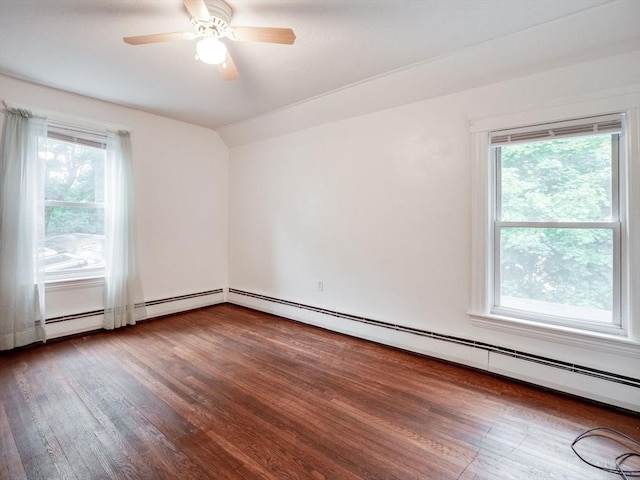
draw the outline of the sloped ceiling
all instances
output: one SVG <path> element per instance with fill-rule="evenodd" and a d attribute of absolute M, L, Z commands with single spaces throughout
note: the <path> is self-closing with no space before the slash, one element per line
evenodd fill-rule
<path fill-rule="evenodd" d="M 241 77 L 232 83 L 223 81 L 214 67 L 194 60 L 195 43 L 190 41 L 132 46 L 121 41 L 123 36 L 191 30 L 188 14 L 181 0 L 0 0 L 0 73 L 44 85 L 128 106 L 214 129 L 231 125 L 370 79 L 503 38 L 522 32 L 561 22 L 567 38 L 572 35 L 571 20 L 590 13 L 596 20 L 598 11 L 623 4 L 634 16 L 636 0 L 423 0 L 271 0 L 257 1 L 227 0 L 233 11 L 232 25 L 292 27 L 298 37 L 292 46 L 250 43 L 228 43 Z M 634 29 L 627 21 L 618 37 L 602 41 L 627 45 L 634 42 Z M 554 50 L 543 54 L 559 59 L 563 53 L 563 41 Z M 620 25 L 608 25 L 611 30 L 621 30 Z"/>

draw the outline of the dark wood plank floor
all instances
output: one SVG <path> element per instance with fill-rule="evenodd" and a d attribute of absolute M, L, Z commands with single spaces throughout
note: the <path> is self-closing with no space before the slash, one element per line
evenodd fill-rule
<path fill-rule="evenodd" d="M 569 448 L 572 440 L 584 430 L 598 426 L 612 427 L 636 438 L 640 437 L 640 417 L 506 380 L 231 305 L 222 305 L 142 323 L 116 332 L 94 334 L 0 355 L 0 479 L 87 479 L 110 478 L 153 479 L 430 479 L 611 479 L 620 477 L 584 465 Z M 585 454 L 598 461 L 615 452 L 614 444 L 590 439 L 583 447 Z"/>

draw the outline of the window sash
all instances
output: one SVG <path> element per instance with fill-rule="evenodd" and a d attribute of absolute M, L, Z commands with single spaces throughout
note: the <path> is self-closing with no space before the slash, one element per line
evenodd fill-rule
<path fill-rule="evenodd" d="M 493 297 L 491 313 L 547 323 L 575 327 L 592 329 L 598 331 L 608 332 L 612 329 L 617 330 L 621 328 L 621 234 L 621 222 L 572 223 L 564 222 L 560 223 L 548 222 L 501 222 L 495 221 L 493 235 L 494 240 L 493 253 Z M 548 315 L 537 312 L 520 310 L 501 305 L 502 280 L 501 275 L 501 236 L 502 228 L 514 228 L 533 228 L 584 229 L 588 228 L 601 229 L 607 229 L 612 231 L 613 241 L 612 264 L 613 269 L 612 296 L 612 311 L 611 322 L 597 322 L 583 319 L 560 316 Z"/>
<path fill-rule="evenodd" d="M 546 129 L 531 127 L 490 133 L 489 145 L 492 162 L 492 203 L 491 236 L 493 240 L 492 285 L 490 312 L 494 314 L 545 323 L 608 333 L 618 333 L 622 327 L 622 262 L 621 253 L 622 249 L 619 188 L 620 139 L 624 117 L 618 114 L 592 118 L 594 123 L 585 123 L 583 119 L 573 122 L 563 122 L 545 125 Z M 609 229 L 613 231 L 613 244 L 612 261 L 613 265 L 612 300 L 612 317 L 610 323 L 598 322 L 582 319 L 551 315 L 501 306 L 501 232 L 503 228 L 512 228 Z M 612 216 L 611 221 L 568 222 L 564 221 L 502 221 L 502 184 L 501 145 L 539 141 L 603 133 L 612 133 L 611 152 L 611 200 Z M 564 134 L 547 134 L 545 138 L 541 132 L 559 132 Z M 524 140 L 529 133 L 532 140 Z M 514 140 L 513 134 L 522 135 Z M 602 131 L 609 127 L 609 132 Z"/>
<path fill-rule="evenodd" d="M 47 129 L 47 136 L 51 138 L 75 144 L 106 150 L 106 132 L 91 129 L 48 120 Z M 84 268 L 71 268 L 66 270 L 45 272 L 45 279 L 47 282 L 66 281 L 88 278 L 104 277 L 104 267 L 88 267 Z M 80 208 L 105 209 L 104 202 L 77 202 L 54 200 L 45 200 L 43 206 L 48 207 Z"/>

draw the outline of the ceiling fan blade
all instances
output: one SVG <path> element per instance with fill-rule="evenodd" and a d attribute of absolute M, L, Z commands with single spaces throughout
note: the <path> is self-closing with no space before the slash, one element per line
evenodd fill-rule
<path fill-rule="evenodd" d="M 289 28 L 254 27 L 233 27 L 233 39 L 240 41 L 263 42 L 268 43 L 289 44 L 293 44 L 296 38 L 294 31 Z"/>
<path fill-rule="evenodd" d="M 231 81 L 236 79 L 239 77 L 239 73 L 231 56 L 229 52 L 227 51 L 226 57 L 225 61 L 221 64 L 217 65 L 219 71 L 224 81 Z"/>
<path fill-rule="evenodd" d="M 194 18 L 200 20 L 208 20 L 211 16 L 207 7 L 203 0 L 183 0 L 183 3 L 186 8 L 193 19 Z"/>
<path fill-rule="evenodd" d="M 162 42 L 180 40 L 191 40 L 195 38 L 195 34 L 191 32 L 178 32 L 174 33 L 155 34 L 137 36 L 125 37 L 123 38 L 124 42 L 132 45 L 136 45 Z"/>

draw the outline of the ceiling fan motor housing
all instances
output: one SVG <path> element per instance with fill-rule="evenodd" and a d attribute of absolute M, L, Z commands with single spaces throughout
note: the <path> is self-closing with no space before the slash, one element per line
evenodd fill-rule
<path fill-rule="evenodd" d="M 229 25 L 231 20 L 232 10 L 230 6 L 221 0 L 206 0 L 205 4 L 211 16 L 208 20 L 192 18 L 192 23 L 197 30 L 201 33 L 206 34 L 207 31 L 212 30 L 216 33 L 218 37 L 227 37 L 231 36 L 231 30 Z"/>

